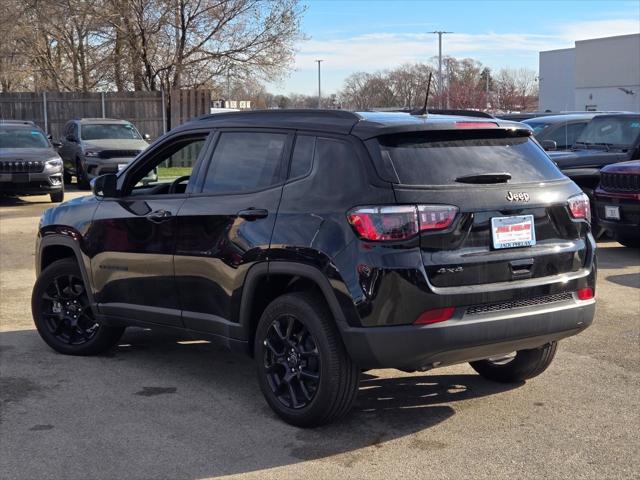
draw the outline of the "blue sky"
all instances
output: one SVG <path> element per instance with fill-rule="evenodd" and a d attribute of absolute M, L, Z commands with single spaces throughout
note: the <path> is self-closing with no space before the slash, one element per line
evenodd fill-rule
<path fill-rule="evenodd" d="M 329 93 L 338 91 L 349 74 L 355 71 L 373 71 L 390 68 L 405 62 L 427 61 L 438 53 L 437 36 L 427 32 L 438 30 L 454 31 L 443 38 L 443 55 L 474 58 L 493 69 L 526 67 L 538 70 L 538 51 L 573 47 L 576 40 L 640 32 L 640 1 L 588 0 L 556 1 L 552 0 L 452 1 L 419 0 L 409 1 L 367 1 L 311 0 L 306 2 L 307 9 L 303 21 L 303 30 L 308 39 L 298 43 L 293 72 L 280 82 L 269 84 L 268 89 L 274 93 L 317 94 L 317 66 L 314 59 L 323 59 L 322 70 L 323 92 Z"/>

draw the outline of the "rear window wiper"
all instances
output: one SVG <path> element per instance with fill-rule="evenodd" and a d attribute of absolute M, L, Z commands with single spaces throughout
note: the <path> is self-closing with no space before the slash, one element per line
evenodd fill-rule
<path fill-rule="evenodd" d="M 476 174 L 461 176 L 456 178 L 455 181 L 459 183 L 480 184 L 505 183 L 509 181 L 512 177 L 510 173 L 504 172 L 498 173 L 492 173 Z"/>

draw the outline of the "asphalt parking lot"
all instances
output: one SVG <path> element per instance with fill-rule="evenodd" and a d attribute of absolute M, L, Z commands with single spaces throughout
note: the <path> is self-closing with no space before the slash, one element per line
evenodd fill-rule
<path fill-rule="evenodd" d="M 343 422 L 314 430 L 299 430 L 278 420 L 264 401 L 256 383 L 252 361 L 209 345 L 138 329 L 129 329 L 116 349 L 104 356 L 87 358 L 62 356 L 53 352 L 38 338 L 30 314 L 30 295 L 34 279 L 34 243 L 39 215 L 51 205 L 45 196 L 19 200 L 0 199 L 0 473 L 1 479 L 196 479 L 229 475 L 244 478 L 377 478 L 431 478 L 435 479 L 486 478 L 640 478 L 640 252 L 609 241 L 599 243 L 598 307 L 594 325 L 579 336 L 562 341 L 555 361 L 547 372 L 523 385 L 504 386 L 484 381 L 465 364 L 413 375 L 392 370 L 369 371 L 363 378 L 357 403 L 351 415 Z M 81 194 L 67 191 L 67 198 Z"/>

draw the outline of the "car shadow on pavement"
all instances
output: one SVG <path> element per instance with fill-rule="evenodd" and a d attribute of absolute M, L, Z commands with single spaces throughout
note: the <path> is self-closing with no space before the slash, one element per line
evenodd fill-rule
<path fill-rule="evenodd" d="M 640 289 L 640 273 L 627 273 L 629 274 L 624 274 L 610 275 L 606 277 L 606 280 L 615 283 L 619 285 Z"/>
<path fill-rule="evenodd" d="M 191 479 L 256 471 L 310 460 L 323 459 L 344 466 L 367 461 L 374 449 L 386 448 L 388 442 L 402 441 L 417 454 L 444 447 L 442 443 L 425 439 L 418 434 L 455 415 L 452 403 L 499 393 L 518 386 L 489 383 L 477 375 L 406 374 L 398 372 L 376 376 L 376 371 L 363 373 L 359 394 L 352 412 L 339 422 L 312 430 L 299 429 L 285 424 L 266 405 L 255 379 L 255 366 L 251 359 L 224 351 L 210 344 L 139 329 L 129 329 L 117 347 L 102 357 L 69 357 L 52 352 L 32 330 L 0 333 L 2 429 L 0 447 L 0 467 L 11 478 L 180 478 Z M 70 469 L 67 454 L 71 449 L 82 461 Z"/>
<path fill-rule="evenodd" d="M 605 269 L 610 269 L 640 266 L 640 250 L 627 247 L 622 247 L 616 242 L 609 242 L 605 244 L 598 243 L 597 254 L 598 268 Z"/>

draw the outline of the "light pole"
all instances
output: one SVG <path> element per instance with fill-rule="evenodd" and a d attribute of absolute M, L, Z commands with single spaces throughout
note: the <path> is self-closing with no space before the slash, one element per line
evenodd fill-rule
<path fill-rule="evenodd" d="M 318 66 L 318 104 L 317 106 L 319 110 L 321 107 L 321 62 L 323 62 L 322 58 L 317 60 L 314 60 L 317 62 Z"/>
<path fill-rule="evenodd" d="M 429 33 L 438 35 L 439 48 L 438 63 L 438 87 L 440 99 L 440 108 L 442 108 L 442 97 L 443 87 L 442 64 L 442 35 L 447 34 L 454 33 L 449 31 L 433 31 Z"/>

